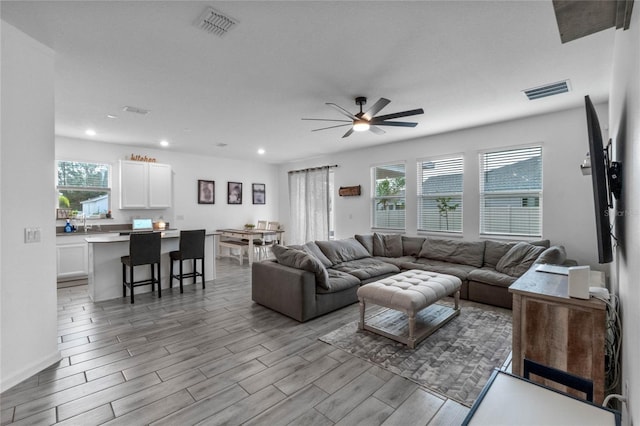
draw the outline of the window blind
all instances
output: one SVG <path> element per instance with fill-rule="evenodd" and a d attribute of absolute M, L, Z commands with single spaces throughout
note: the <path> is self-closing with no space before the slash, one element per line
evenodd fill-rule
<path fill-rule="evenodd" d="M 492 234 L 522 236 L 542 236 L 542 146 L 531 147 L 490 152 L 481 154 L 480 181 L 480 234 Z"/>
<path fill-rule="evenodd" d="M 372 168 L 373 183 L 374 193 L 372 199 L 372 220 L 374 228 L 393 229 L 405 229 L 405 201 L 406 189 L 405 164 L 390 164 L 392 165 L 377 166 Z"/>
<path fill-rule="evenodd" d="M 462 156 L 443 159 L 418 161 L 417 204 L 418 230 L 427 231 L 462 232 L 463 174 L 463 160 Z"/>

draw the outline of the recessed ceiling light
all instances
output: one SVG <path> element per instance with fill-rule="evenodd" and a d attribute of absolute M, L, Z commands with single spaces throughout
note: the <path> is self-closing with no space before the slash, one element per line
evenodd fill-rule
<path fill-rule="evenodd" d="M 260 148 L 261 149 L 258 149 L 257 153 L 260 155 L 264 155 L 266 151 L 264 149 Z"/>
<path fill-rule="evenodd" d="M 118 117 L 117 115 L 109 114 L 107 114 L 106 117 L 110 119 L 117 119 Z"/>
<path fill-rule="evenodd" d="M 169 142 L 166 140 L 161 140 L 160 143 L 161 146 L 165 147 L 169 146 Z"/>
<path fill-rule="evenodd" d="M 92 129 L 87 129 L 85 132 L 86 135 L 90 136 L 94 136 L 96 135 L 96 131 Z"/>

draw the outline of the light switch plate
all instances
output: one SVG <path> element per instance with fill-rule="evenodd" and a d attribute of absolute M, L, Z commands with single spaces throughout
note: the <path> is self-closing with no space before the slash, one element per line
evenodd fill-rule
<path fill-rule="evenodd" d="M 38 226 L 33 228 L 25 228 L 24 231 L 24 237 L 25 243 L 37 243 L 41 241 L 41 230 Z"/>

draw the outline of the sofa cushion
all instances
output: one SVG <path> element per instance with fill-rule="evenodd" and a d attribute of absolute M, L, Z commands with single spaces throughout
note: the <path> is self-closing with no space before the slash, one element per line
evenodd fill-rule
<path fill-rule="evenodd" d="M 400 234 L 385 234 L 373 233 L 373 256 L 396 257 L 402 256 L 402 239 Z"/>
<path fill-rule="evenodd" d="M 399 267 L 370 257 L 341 263 L 333 266 L 332 269 L 350 274 L 356 277 L 360 280 L 365 280 L 391 273 L 396 273 L 400 271 Z"/>
<path fill-rule="evenodd" d="M 304 251 L 312 255 L 324 265 L 322 266 L 328 267 L 332 266 L 332 262 L 328 259 L 320 249 L 315 242 L 311 241 L 304 244 L 301 248 Z"/>
<path fill-rule="evenodd" d="M 515 277 L 519 277 L 527 271 L 542 252 L 546 249 L 541 246 L 535 246 L 525 242 L 519 242 L 512 247 L 499 261 L 496 266 L 496 271 Z"/>
<path fill-rule="evenodd" d="M 500 287 L 508 287 L 515 282 L 517 278 L 497 271 L 494 269 L 486 267 L 474 270 L 469 273 L 467 278 L 470 282 L 472 281 Z"/>
<path fill-rule="evenodd" d="M 484 266 L 486 267 L 494 269 L 499 261 L 517 242 L 497 241 L 489 240 L 485 240 Z"/>
<path fill-rule="evenodd" d="M 485 243 L 484 262 L 484 266 L 495 269 L 498 262 L 514 245 L 518 243 L 517 241 L 500 241 L 486 240 Z M 528 243 L 535 246 L 539 246 L 549 248 L 550 244 L 550 240 L 538 240 L 529 242 Z"/>
<path fill-rule="evenodd" d="M 352 287 L 360 285 L 360 280 L 354 276 L 347 273 L 336 270 L 330 268 L 327 270 L 329 278 L 328 281 L 328 288 L 317 286 L 316 293 L 323 294 L 339 292 Z"/>
<path fill-rule="evenodd" d="M 419 258 L 424 258 L 477 267 L 483 267 L 484 255 L 485 242 L 481 241 L 477 242 L 459 241 L 444 239 L 438 239 L 426 238 L 419 254 Z"/>
<path fill-rule="evenodd" d="M 418 257 L 425 239 L 424 237 L 412 237 L 402 236 L 402 244 L 403 256 L 409 256 Z"/>
<path fill-rule="evenodd" d="M 371 257 L 363 245 L 358 242 L 355 238 L 348 238 L 344 239 L 331 241 L 316 241 L 316 243 L 321 250 L 333 265 L 340 263 L 364 258 Z"/>
<path fill-rule="evenodd" d="M 551 246 L 542 252 L 535 261 L 534 263 L 541 264 L 547 264 L 562 265 L 566 260 L 566 252 L 564 246 Z"/>
<path fill-rule="evenodd" d="M 366 235 L 360 235 L 356 234 L 355 237 L 358 242 L 362 244 L 369 253 L 371 255 L 373 255 L 373 236 L 372 234 Z"/>
<path fill-rule="evenodd" d="M 316 280 L 316 285 L 329 290 L 329 276 L 326 268 L 313 256 L 302 250 L 278 245 L 274 245 L 271 250 L 279 263 L 286 266 L 307 271 L 314 273 Z"/>
<path fill-rule="evenodd" d="M 441 273 L 455 276 L 459 278 L 463 281 L 466 281 L 468 274 L 476 268 L 472 266 L 431 259 L 419 258 L 414 262 L 409 262 L 403 263 L 400 267 L 403 269 L 418 269 Z"/>
<path fill-rule="evenodd" d="M 416 257 L 412 256 L 390 257 L 375 256 L 374 259 L 377 259 L 382 261 L 388 263 L 395 265 L 401 268 L 403 264 L 409 262 L 414 262 L 416 261 Z"/>

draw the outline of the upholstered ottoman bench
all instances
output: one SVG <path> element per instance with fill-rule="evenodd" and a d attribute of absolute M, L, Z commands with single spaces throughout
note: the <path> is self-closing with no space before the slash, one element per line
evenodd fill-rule
<path fill-rule="evenodd" d="M 405 344 L 412 349 L 420 342 L 460 313 L 459 303 L 461 280 L 455 276 L 420 270 L 410 270 L 361 286 L 357 292 L 360 309 L 360 319 L 359 328 L 376 333 Z M 373 325 L 373 321 L 365 322 L 365 310 L 368 303 L 374 304 L 402 312 L 408 316 L 408 331 L 384 329 L 384 324 Z M 450 295 L 454 295 L 454 308 L 446 307 L 431 321 L 427 324 L 422 326 L 420 330 L 416 330 L 416 314 L 441 299 Z"/>

